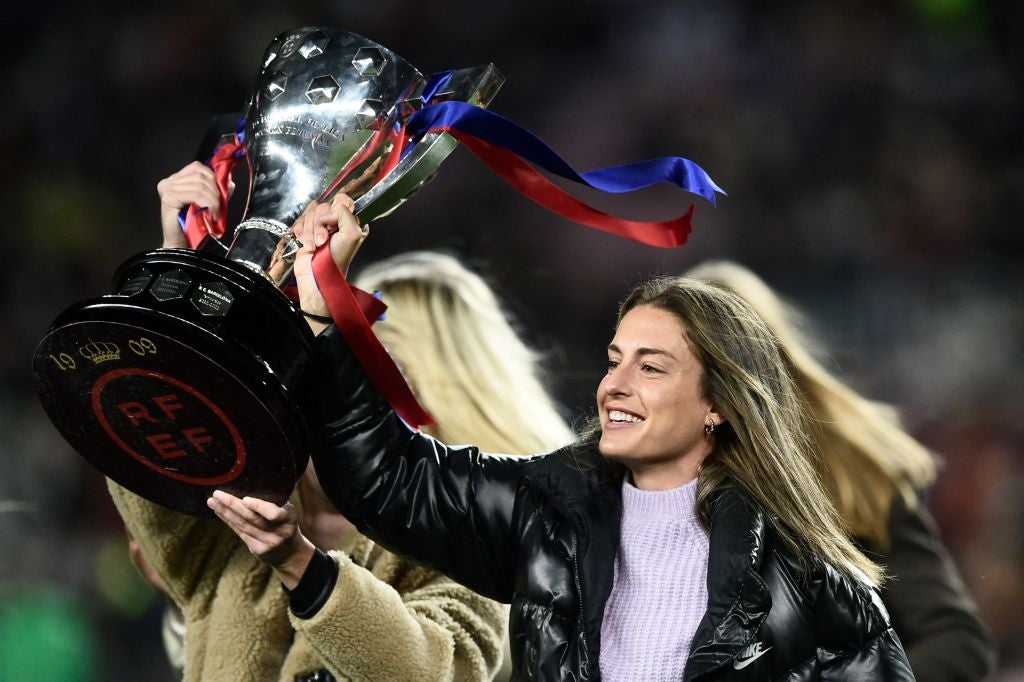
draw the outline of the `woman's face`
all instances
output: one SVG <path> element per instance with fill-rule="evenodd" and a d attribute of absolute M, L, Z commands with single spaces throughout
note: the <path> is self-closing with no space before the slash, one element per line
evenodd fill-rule
<path fill-rule="evenodd" d="M 718 425 L 721 420 L 701 391 L 703 369 L 687 342 L 685 325 L 672 313 L 650 306 L 640 306 L 630 311 L 622 320 L 608 349 L 608 371 L 597 389 L 597 401 L 602 430 L 599 449 L 604 456 L 622 463 L 632 471 L 635 485 L 647 489 L 666 489 L 679 486 L 696 477 L 700 463 L 711 452 L 711 441 L 705 435 L 705 425 L 710 418 Z"/>

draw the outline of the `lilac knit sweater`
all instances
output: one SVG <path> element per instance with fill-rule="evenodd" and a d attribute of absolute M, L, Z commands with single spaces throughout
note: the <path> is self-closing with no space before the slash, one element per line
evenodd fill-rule
<path fill-rule="evenodd" d="M 605 607 L 601 636 L 600 668 L 602 679 L 608 682 L 681 681 L 695 631 L 706 610 L 707 586 L 708 537 L 695 516 L 696 486 L 695 479 L 684 486 L 666 491 L 642 491 L 626 481 L 622 487 L 623 513 L 619 545 L 614 567 L 613 588 Z"/>

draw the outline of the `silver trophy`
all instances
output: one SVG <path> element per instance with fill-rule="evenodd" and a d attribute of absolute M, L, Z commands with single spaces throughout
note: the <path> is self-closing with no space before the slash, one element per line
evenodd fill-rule
<path fill-rule="evenodd" d="M 298 246 L 288 228 L 312 199 L 326 199 L 341 190 L 356 200 L 355 212 L 365 224 L 388 214 L 435 174 L 437 167 L 456 147 L 457 141 L 446 133 L 430 133 L 414 145 L 391 170 L 386 167 L 396 142 L 390 134 L 404 119 L 422 107 L 429 80 L 393 51 L 355 34 L 327 28 L 301 28 L 281 34 L 267 47 L 246 117 L 246 147 L 252 170 L 249 202 L 242 222 L 238 225 L 228 258 L 269 275 L 273 282 L 280 283 Z M 486 107 L 504 81 L 492 64 L 446 73 L 443 87 L 430 94 L 432 101 L 458 100 Z"/>
<path fill-rule="evenodd" d="M 309 417 L 316 414 L 313 337 L 296 307 L 281 291 L 298 245 L 288 228 L 310 202 L 344 191 L 356 199 L 356 211 L 364 223 L 388 214 L 432 176 L 457 143 L 446 133 L 428 135 L 404 148 L 399 134 L 404 120 L 423 105 L 455 99 L 486 107 L 504 80 L 492 65 L 463 69 L 428 78 L 390 50 L 357 35 L 329 28 L 309 27 L 281 33 L 267 49 L 246 114 L 245 146 L 251 168 L 248 204 L 228 251 L 161 249 L 130 257 L 115 273 L 111 294 L 75 304 L 59 315 L 35 352 L 34 373 L 39 400 L 56 427 L 84 458 L 121 485 L 167 507 L 198 516 L 210 515 L 204 501 L 216 487 L 284 503 L 307 464 L 310 444 L 318 427 Z"/>

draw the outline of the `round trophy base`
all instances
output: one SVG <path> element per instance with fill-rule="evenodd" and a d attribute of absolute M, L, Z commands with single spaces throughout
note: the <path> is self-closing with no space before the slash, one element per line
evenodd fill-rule
<path fill-rule="evenodd" d="M 317 413 L 313 372 L 313 335 L 297 310 L 269 280 L 234 262 L 183 249 L 163 249 L 138 255 L 123 263 L 115 275 L 113 294 L 76 304 L 62 313 L 39 345 L 34 356 L 34 376 L 41 405 L 62 435 L 83 457 L 118 484 L 158 504 L 195 516 L 211 516 L 205 501 L 214 489 L 255 496 L 283 505 L 306 466 Z"/>

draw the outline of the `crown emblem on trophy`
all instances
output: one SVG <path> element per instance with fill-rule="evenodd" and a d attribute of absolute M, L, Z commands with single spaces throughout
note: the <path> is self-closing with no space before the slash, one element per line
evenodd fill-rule
<path fill-rule="evenodd" d="M 231 236 L 223 206 L 218 219 L 196 204 L 184 211 L 183 229 L 191 249 L 159 249 L 132 256 L 115 272 L 113 294 L 76 303 L 62 312 L 38 346 L 33 361 L 37 393 L 48 416 L 79 453 L 111 479 L 151 501 L 200 518 L 213 515 L 206 502 L 214 485 L 284 505 L 305 469 L 318 428 L 315 338 L 296 304 L 286 294 L 299 244 L 291 225 L 313 201 L 324 203 L 341 191 L 354 201 L 354 212 L 364 224 L 389 215 L 434 177 L 440 164 L 461 143 L 519 192 L 569 220 L 651 245 L 670 248 L 686 242 L 692 211 L 665 222 L 621 219 L 588 206 L 545 177 L 543 171 L 604 192 L 623 193 L 667 181 L 713 202 L 720 187 L 695 163 L 675 156 L 578 173 L 532 133 L 486 109 L 504 81 L 492 63 L 426 75 L 385 46 L 337 28 L 298 27 L 278 35 L 267 47 L 245 110 L 215 117 L 195 156 L 213 169 L 224 200 L 234 164 L 244 159 L 249 174 L 245 209 Z M 141 455 L 104 417 L 103 388 L 120 377 L 135 377 L 105 395 L 128 421 L 146 419 L 146 399 L 167 413 L 185 410 L 167 396 L 146 396 L 137 377 L 157 378 L 192 396 L 191 407 L 211 409 L 230 436 L 210 443 L 210 454 L 188 471 L 166 467 Z M 341 298 L 330 311 L 361 365 L 404 421 L 415 427 L 432 423 L 375 335 L 358 299 L 328 257 L 322 273 Z M 146 446 L 166 454 L 169 434 L 146 434 Z M 75 364 L 71 348 L 87 361 Z M 114 372 L 102 366 L 118 360 Z M 229 472 L 217 467 L 233 461 Z"/>
<path fill-rule="evenodd" d="M 90 340 L 90 342 L 79 349 L 79 353 L 82 357 L 91 361 L 95 364 L 100 364 L 107 361 L 120 360 L 120 349 L 116 344 L 107 342 L 97 342 Z"/>

